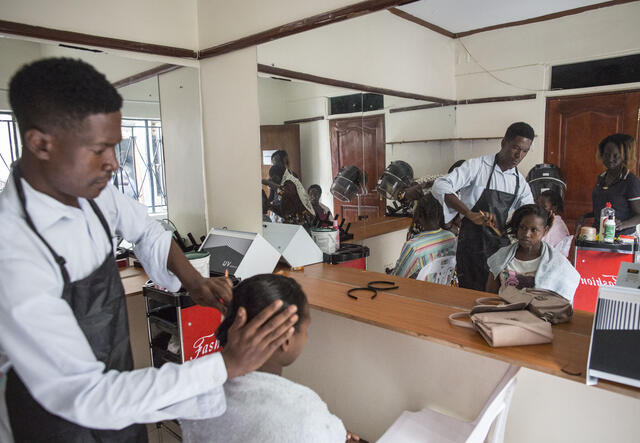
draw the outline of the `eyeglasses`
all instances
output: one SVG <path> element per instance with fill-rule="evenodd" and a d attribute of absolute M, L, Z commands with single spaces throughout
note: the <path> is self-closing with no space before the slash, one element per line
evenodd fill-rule
<path fill-rule="evenodd" d="M 374 294 L 369 299 L 374 299 L 377 295 L 379 291 L 383 291 L 387 290 L 398 289 L 399 287 L 395 282 L 391 281 L 370 281 L 366 287 L 360 287 L 349 289 L 347 292 L 347 296 L 353 299 L 358 300 L 357 296 L 353 295 L 354 292 L 363 291 L 369 292 Z"/>

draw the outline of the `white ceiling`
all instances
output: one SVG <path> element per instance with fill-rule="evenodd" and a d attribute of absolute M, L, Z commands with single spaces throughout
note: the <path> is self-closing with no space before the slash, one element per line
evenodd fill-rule
<path fill-rule="evenodd" d="M 522 20 L 603 2 L 603 0 L 421 0 L 398 8 L 399 9 L 451 32 L 457 33 L 466 31 L 509 22 Z"/>

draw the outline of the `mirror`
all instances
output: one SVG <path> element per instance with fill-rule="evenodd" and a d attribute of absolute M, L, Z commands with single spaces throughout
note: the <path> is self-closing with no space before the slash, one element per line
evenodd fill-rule
<path fill-rule="evenodd" d="M 441 173 L 454 162 L 453 151 L 447 149 L 438 142 L 430 142 L 425 128 L 437 129 L 443 139 L 452 138 L 455 125 L 454 107 L 448 106 L 442 107 L 432 102 L 365 92 L 260 73 L 258 80 L 261 134 L 262 168 L 263 179 L 268 179 L 272 154 L 281 148 L 287 151 L 291 170 L 297 174 L 305 190 L 316 183 L 323 190 L 319 201 L 333 214 L 337 214 L 349 221 L 379 218 L 390 211 L 385 207 L 392 202 L 385 201 L 376 189 L 378 180 L 387 166 L 394 161 L 401 160 L 411 164 L 415 178 Z M 339 171 L 346 167 L 357 167 L 367 178 L 360 192 L 350 200 L 332 195 L 330 190 Z M 268 197 L 273 192 L 265 185 L 263 189 Z"/>
<path fill-rule="evenodd" d="M 202 174 L 188 174 L 193 167 L 188 158 L 202 158 L 201 120 L 198 69 L 190 66 L 157 74 L 140 75 L 167 66 L 164 62 L 154 60 L 150 57 L 136 58 L 135 54 L 115 54 L 51 42 L 0 37 L 0 52 L 3 62 L 0 67 L 0 190 L 8 178 L 11 164 L 19 157 L 21 149 L 20 137 L 9 106 L 8 85 L 13 74 L 24 64 L 46 57 L 62 57 L 79 58 L 92 65 L 110 81 L 118 86 L 118 91 L 123 98 L 122 115 L 122 141 L 115 150 L 121 167 L 113 178 L 113 183 L 120 191 L 147 206 L 150 215 L 158 219 L 169 218 L 183 235 L 191 231 L 197 239 L 206 233 L 204 214 L 204 195 Z"/>

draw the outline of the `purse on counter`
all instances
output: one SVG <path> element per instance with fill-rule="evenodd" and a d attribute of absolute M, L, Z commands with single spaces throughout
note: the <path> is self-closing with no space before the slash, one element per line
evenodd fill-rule
<path fill-rule="evenodd" d="M 449 322 L 453 325 L 477 330 L 491 347 L 517 346 L 549 343 L 554 339 L 550 323 L 539 318 L 524 308 L 528 305 L 522 302 L 497 306 L 485 305 L 478 305 L 468 312 L 453 313 L 449 317 Z M 472 323 L 456 319 L 469 316 Z"/>
<path fill-rule="evenodd" d="M 526 288 L 518 289 L 513 286 L 504 286 L 500 288 L 499 297 L 478 298 L 476 302 L 482 304 L 494 302 L 506 302 L 507 304 L 522 303 L 526 303 L 526 309 L 530 311 L 536 316 L 553 324 L 568 322 L 571 318 L 573 314 L 573 309 L 571 303 L 566 299 L 553 291 L 533 288 Z"/>

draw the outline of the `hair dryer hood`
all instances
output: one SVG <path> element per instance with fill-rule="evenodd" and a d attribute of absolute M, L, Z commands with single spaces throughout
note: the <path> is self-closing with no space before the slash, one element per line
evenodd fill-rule
<path fill-rule="evenodd" d="M 379 193 L 387 199 L 393 200 L 397 200 L 399 192 L 401 192 L 412 183 L 414 177 L 412 167 L 407 163 L 403 161 L 395 161 L 390 163 L 384 171 L 379 179 L 376 187 Z"/>
<path fill-rule="evenodd" d="M 344 202 L 348 202 L 352 200 L 356 197 L 356 195 L 362 191 L 362 187 L 364 183 L 364 178 L 362 173 L 356 166 L 347 166 L 340 169 L 331 186 L 330 191 L 334 197 Z"/>

